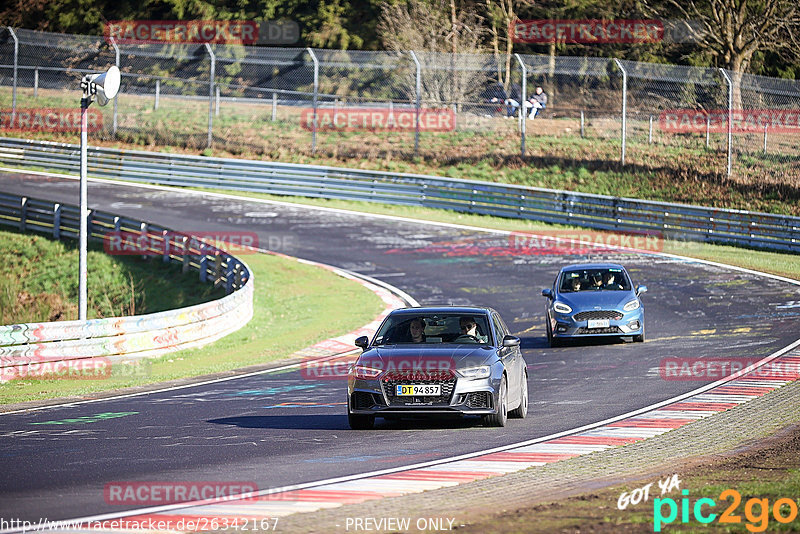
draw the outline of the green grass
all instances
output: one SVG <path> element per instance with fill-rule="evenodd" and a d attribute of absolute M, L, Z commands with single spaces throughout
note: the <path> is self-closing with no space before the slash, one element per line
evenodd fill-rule
<path fill-rule="evenodd" d="M 55 241 L 41 235 L 2 230 L 0 234 L 0 258 L 5 266 L 3 276 L 0 280 L 0 324 L 74 320 L 78 318 L 78 257 L 77 240 Z M 87 259 L 88 280 L 87 291 L 88 296 L 87 309 L 89 318 L 113 317 L 150 313 L 197 304 L 224 296 L 224 291 L 200 282 L 197 276 L 183 276 L 180 265 L 164 264 L 158 257 L 145 262 L 140 256 L 108 256 L 98 243 L 90 243 Z"/>
<path fill-rule="evenodd" d="M 231 370 L 278 360 L 319 341 L 353 330 L 371 321 L 383 308 L 383 303 L 377 295 L 355 282 L 342 278 L 327 270 L 272 255 L 258 254 L 243 258 L 252 270 L 255 282 L 254 317 L 245 327 L 204 348 L 181 351 L 144 362 L 140 367 L 112 366 L 112 377 L 101 380 L 16 380 L 0 386 L 0 404 L 4 404 L 66 396 L 86 396 L 97 392 Z"/>

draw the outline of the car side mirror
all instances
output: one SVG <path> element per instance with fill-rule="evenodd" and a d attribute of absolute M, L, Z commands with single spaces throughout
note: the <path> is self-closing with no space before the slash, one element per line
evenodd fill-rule
<path fill-rule="evenodd" d="M 636 294 L 639 295 L 644 293 L 647 292 L 647 286 L 643 285 L 642 286 L 638 286 L 637 289 Z"/>
<path fill-rule="evenodd" d="M 520 345 L 520 338 L 516 337 L 517 336 L 505 335 L 502 341 L 502 347 L 516 347 Z"/>
<path fill-rule="evenodd" d="M 357 347 L 364 349 L 365 351 L 369 344 L 369 340 L 367 336 L 362 336 L 357 338 L 356 339 L 354 343 Z"/>
<path fill-rule="evenodd" d="M 541 295 L 550 299 L 553 299 L 553 293 L 551 289 L 543 289 L 541 293 Z"/>

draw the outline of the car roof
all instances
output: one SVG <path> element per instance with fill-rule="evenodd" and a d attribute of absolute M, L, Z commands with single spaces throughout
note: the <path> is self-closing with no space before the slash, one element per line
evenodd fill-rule
<path fill-rule="evenodd" d="M 491 308 L 486 307 L 470 306 L 438 305 L 436 306 L 425 306 L 401 308 L 393 310 L 389 315 L 396 315 L 403 314 L 412 315 L 422 313 L 431 313 L 454 314 L 473 315 L 478 314 L 482 315 L 491 313 L 495 311 Z"/>
<path fill-rule="evenodd" d="M 609 268 L 625 270 L 623 266 L 619 264 L 613 263 L 585 263 L 581 264 L 574 264 L 562 267 L 561 272 L 570 270 L 587 269 L 607 269 Z"/>

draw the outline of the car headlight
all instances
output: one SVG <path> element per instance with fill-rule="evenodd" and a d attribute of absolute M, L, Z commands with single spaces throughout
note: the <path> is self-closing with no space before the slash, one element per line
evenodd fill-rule
<path fill-rule="evenodd" d="M 478 366 L 480 367 L 475 367 L 457 370 L 462 377 L 469 379 L 477 379 L 486 378 L 490 376 L 491 370 L 489 366 Z"/>
<path fill-rule="evenodd" d="M 625 304 L 623 308 L 624 311 L 632 311 L 638 309 L 640 306 L 640 302 L 637 298 Z"/>
<path fill-rule="evenodd" d="M 572 308 L 569 306 L 565 304 L 560 302 L 556 302 L 553 307 L 554 311 L 558 312 L 559 313 L 567 314 L 572 312 Z"/>
<path fill-rule="evenodd" d="M 364 366 L 356 366 L 353 368 L 353 372 L 356 378 L 366 380 L 373 379 L 380 375 L 384 371 L 381 369 L 377 369 Z"/>

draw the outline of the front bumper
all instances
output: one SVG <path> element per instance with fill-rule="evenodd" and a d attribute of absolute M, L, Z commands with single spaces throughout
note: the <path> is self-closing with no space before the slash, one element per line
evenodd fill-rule
<path fill-rule="evenodd" d="M 554 313 L 550 320 L 553 337 L 561 339 L 566 338 L 573 338 L 619 336 L 635 336 L 644 334 L 644 310 L 640 308 L 629 312 L 622 312 L 622 317 L 618 319 L 609 319 L 609 327 L 597 328 L 589 328 L 589 320 L 575 320 L 574 316 L 578 313 L 564 314 Z"/>
<path fill-rule="evenodd" d="M 442 383 L 442 395 L 438 397 L 398 397 L 391 394 L 396 381 L 368 380 L 358 379 L 352 376 L 348 379 L 348 409 L 351 414 L 385 416 L 416 416 L 427 415 L 434 416 L 454 415 L 458 416 L 471 415 L 489 415 L 495 413 L 498 402 L 498 394 L 502 374 L 502 370 L 498 377 L 492 376 L 482 379 L 466 379 L 462 377 L 453 377 L 452 384 Z M 430 384 L 439 382 L 411 381 L 406 383 Z"/>

